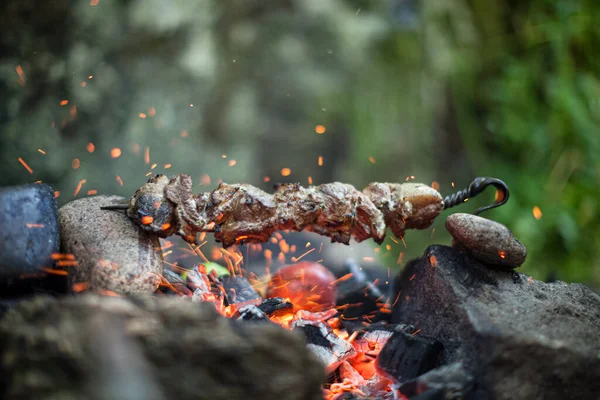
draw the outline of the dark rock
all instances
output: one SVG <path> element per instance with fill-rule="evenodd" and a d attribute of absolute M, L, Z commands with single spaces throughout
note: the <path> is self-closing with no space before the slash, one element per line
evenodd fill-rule
<path fill-rule="evenodd" d="M 259 309 L 269 316 L 276 316 L 286 314 L 293 312 L 293 305 L 289 302 L 284 299 L 279 297 L 264 299 L 258 307 Z"/>
<path fill-rule="evenodd" d="M 237 276 L 232 276 L 226 275 L 219 279 L 221 283 L 225 297 L 225 306 L 232 306 L 232 310 L 236 311 L 243 306 L 251 304 L 254 305 L 258 305 L 262 302 L 262 298 L 256 291 L 245 277 Z"/>
<path fill-rule="evenodd" d="M 52 254 L 59 252 L 59 231 L 57 209 L 53 189 L 45 184 L 31 184 L 29 185 L 0 188 L 0 278 L 11 277 L 20 277 L 26 275 L 43 273 L 42 267 L 53 268 Z"/>
<path fill-rule="evenodd" d="M 30 297 L 37 294 L 48 294 L 57 295 L 70 293 L 70 288 L 67 276 L 61 275 L 43 273 L 38 276 L 34 277 L 21 278 L 17 277 L 8 277 L 0 281 L 0 299 L 12 299 L 22 297 Z"/>
<path fill-rule="evenodd" d="M 504 269 L 513 269 L 518 267 L 524 263 L 527 253 L 525 246 L 518 241 L 507 227 L 497 222 L 471 214 L 460 213 L 456 213 L 447 217 L 446 222 L 446 228 L 454 238 L 453 246 L 467 251 L 476 259 L 487 265 L 493 266 Z"/>
<path fill-rule="evenodd" d="M 173 294 L 181 296 L 186 296 L 191 297 L 193 292 L 187 285 L 180 275 L 173 271 L 165 269 L 163 273 L 163 277 L 166 282 L 161 282 L 160 288 L 161 292 L 168 294 Z"/>
<path fill-rule="evenodd" d="M 449 365 L 440 367 L 432 370 L 412 380 L 406 382 L 398 387 L 398 391 L 403 395 L 412 399 L 419 399 L 432 398 L 444 400 L 457 399 L 464 399 L 471 395 L 474 387 L 474 381 L 472 376 L 466 372 L 463 366 L 459 363 Z"/>
<path fill-rule="evenodd" d="M 99 372 L 117 362 L 117 354 L 101 356 L 103 345 L 88 329 L 99 316 L 124 320 L 124 344 L 133 343 L 141 349 L 148 366 L 146 373 L 135 375 L 135 371 L 127 371 L 130 375 L 139 378 L 152 376 L 162 393 L 173 399 L 269 399 L 320 400 L 320 385 L 325 377 L 323 367 L 305 347 L 303 337 L 273 324 L 240 324 L 218 315 L 212 304 L 193 302 L 187 298 L 173 297 L 125 298 L 84 295 L 73 298 L 56 299 L 41 297 L 21 303 L 6 313 L 0 325 L 0 397 L 14 399 L 97 399 L 96 395 L 107 382 L 101 379 L 94 387 Z M 103 324 L 106 329 L 123 329 L 110 325 Z"/>
<path fill-rule="evenodd" d="M 403 382 L 416 377 L 436 367 L 438 364 L 443 347 L 441 343 L 437 341 L 428 339 L 401 331 L 396 331 L 391 335 L 378 355 L 376 362 L 376 366 L 378 373 L 395 382 Z"/>
<path fill-rule="evenodd" d="M 124 202 L 123 198 L 116 196 L 93 196 L 79 199 L 65 205 L 59 211 L 59 219 L 61 230 L 61 252 L 73 254 L 79 263 L 78 267 L 68 270 L 71 284 L 83 282 L 88 283 L 90 291 L 107 290 L 122 294 L 149 293 L 154 292 L 158 286 L 163 272 L 163 260 L 158 237 L 139 229 L 124 213 L 101 209 L 101 207 Z"/>
<path fill-rule="evenodd" d="M 478 381 L 477 398 L 516 399 L 533 399 L 595 398 L 600 390 L 600 296 L 580 284 L 544 283 L 520 274 L 520 279 L 514 279 L 515 271 L 491 270 L 466 254 L 446 246 L 435 245 L 428 248 L 423 258 L 411 261 L 396 278 L 395 286 L 400 296 L 392 315 L 392 322 L 414 324 L 423 334 L 438 340 L 444 344 L 443 363 L 462 362 L 466 369 Z"/>

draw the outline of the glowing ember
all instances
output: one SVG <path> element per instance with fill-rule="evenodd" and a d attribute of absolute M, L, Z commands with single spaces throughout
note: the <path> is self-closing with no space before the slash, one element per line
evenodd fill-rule
<path fill-rule="evenodd" d="M 123 186 L 124 184 L 120 176 L 118 175 L 117 174 L 116 179 L 120 186 Z"/>
<path fill-rule="evenodd" d="M 432 267 L 436 267 L 437 265 L 437 258 L 435 256 L 431 255 L 430 258 L 430 263 Z"/>
<path fill-rule="evenodd" d="M 87 181 L 86 179 L 81 179 L 83 180 L 80 180 L 75 190 L 74 195 L 75 196 L 77 196 L 80 191 L 82 187 Z"/>
<path fill-rule="evenodd" d="M 319 166 L 323 166 L 323 158 L 324 157 L 320 156 L 318 158 L 318 164 Z"/>
<path fill-rule="evenodd" d="M 110 152 L 112 158 L 117 158 L 121 156 L 122 152 L 120 148 L 113 148 Z"/>
<path fill-rule="evenodd" d="M 80 160 L 77 158 L 76 158 L 72 160 L 72 168 L 74 169 L 78 169 L 80 166 Z"/>
<path fill-rule="evenodd" d="M 40 149 L 38 149 L 38 153 L 39 151 L 40 153 L 45 155 L 46 153 L 44 150 Z"/>
<path fill-rule="evenodd" d="M 374 164 L 375 164 L 375 161 L 376 163 L 374 156 L 373 158 L 372 156 L 368 158 L 371 163 Z"/>
<path fill-rule="evenodd" d="M 151 225 L 154 220 L 155 219 L 151 216 L 143 216 L 141 219 L 142 224 L 145 225 Z"/>
<path fill-rule="evenodd" d="M 538 220 L 542 218 L 542 213 L 541 209 L 537 206 L 534 206 L 533 211 L 534 218 Z"/>
<path fill-rule="evenodd" d="M 89 153 L 93 153 L 95 150 L 95 146 L 91 141 L 87 146 L 87 150 Z"/>
<path fill-rule="evenodd" d="M 70 102 L 67 100 L 63 100 L 58 103 L 62 106 L 64 106 L 68 104 Z"/>
<path fill-rule="evenodd" d="M 291 169 L 289 168 L 283 168 L 281 171 L 281 175 L 284 176 L 289 176 L 291 173 Z"/>
<path fill-rule="evenodd" d="M 237 160 L 232 160 L 234 159 L 230 160 L 229 159 L 228 165 L 231 167 L 235 166 L 237 162 L 235 161 Z"/>
<path fill-rule="evenodd" d="M 326 132 L 326 127 L 323 125 L 317 125 L 315 128 L 315 132 L 318 134 L 322 134 Z"/>
<path fill-rule="evenodd" d="M 33 171 L 29 166 L 23 159 L 19 157 L 18 160 L 23 166 L 30 174 L 33 174 Z"/>
<path fill-rule="evenodd" d="M 19 86 L 24 86 L 25 84 L 25 77 L 24 72 L 21 66 L 19 65 L 17 65 L 16 70 L 17 75 L 18 73 L 19 78 L 17 82 L 21 85 Z"/>

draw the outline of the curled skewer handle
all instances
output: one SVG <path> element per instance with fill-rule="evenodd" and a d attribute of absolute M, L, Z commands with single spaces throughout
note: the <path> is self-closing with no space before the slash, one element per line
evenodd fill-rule
<path fill-rule="evenodd" d="M 477 177 L 469 186 L 469 187 L 444 198 L 444 209 L 447 209 L 463 203 L 468 199 L 476 196 L 484 191 L 490 185 L 495 187 L 500 193 L 500 195 L 494 203 L 477 209 L 474 214 L 477 215 L 484 211 L 498 207 L 504 204 L 508 201 L 510 192 L 507 185 L 501 180 L 495 178 L 485 177 Z"/>

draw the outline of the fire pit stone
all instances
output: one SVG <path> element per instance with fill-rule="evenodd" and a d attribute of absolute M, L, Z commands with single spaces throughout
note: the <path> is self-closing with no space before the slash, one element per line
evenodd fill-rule
<path fill-rule="evenodd" d="M 75 200 L 59 209 L 59 219 L 61 230 L 61 252 L 73 254 L 78 262 L 78 267 L 71 270 L 69 276 L 71 283 L 87 283 L 90 290 L 107 290 L 121 294 L 148 293 L 154 292 L 158 286 L 163 269 L 163 259 L 158 237 L 143 231 L 122 213 L 102 209 L 100 208 L 124 200 L 117 196 L 95 196 Z"/>
<path fill-rule="evenodd" d="M 516 399 L 533 399 L 596 398 L 600 389 L 600 296 L 581 284 L 545 283 L 515 272 L 489 268 L 467 254 L 447 246 L 435 245 L 429 247 L 422 258 L 411 261 L 396 278 L 394 284 L 396 292 L 400 294 L 392 315 L 392 323 L 412 323 L 422 334 L 439 340 L 444 346 L 442 364 L 462 362 L 467 372 L 473 374 L 477 384 L 477 398 Z"/>
<path fill-rule="evenodd" d="M 525 246 L 518 241 L 507 227 L 495 221 L 484 218 L 472 214 L 456 213 L 447 217 L 446 222 L 446 228 L 453 237 L 453 247 L 466 250 L 474 258 L 487 265 L 498 268 L 511 270 L 518 267 L 524 263 L 527 253 Z"/>
<path fill-rule="evenodd" d="M 40 183 L 20 186 L 0 188 L 0 279 L 15 277 L 31 274 L 45 274 L 42 268 L 53 268 L 52 254 L 59 252 L 59 232 L 57 210 L 53 189 L 48 185 Z"/>
<path fill-rule="evenodd" d="M 121 320 L 124 328 L 121 353 L 130 354 L 133 346 L 139 348 L 137 364 L 145 364 L 155 386 L 159 389 L 165 399 L 257 400 L 267 399 L 320 400 L 320 384 L 325 379 L 323 367 L 313 355 L 306 350 L 301 335 L 272 324 L 241 324 L 218 314 L 213 305 L 171 296 L 129 298 L 91 295 L 81 295 L 76 297 L 66 297 L 58 300 L 41 296 L 22 302 L 9 311 L 0 322 L 0 398 L 21 399 L 55 399 L 112 398 L 97 396 L 106 389 L 114 386 L 114 369 L 131 364 L 129 360 L 106 357 L 99 344 L 110 345 L 101 337 L 115 329 L 101 330 L 89 329 L 99 317 L 102 321 Z"/>

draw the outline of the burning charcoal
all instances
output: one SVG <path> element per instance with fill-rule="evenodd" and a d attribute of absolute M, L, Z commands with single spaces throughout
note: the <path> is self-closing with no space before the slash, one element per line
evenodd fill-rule
<path fill-rule="evenodd" d="M 62 207 L 59 211 L 59 219 L 61 230 L 61 252 L 74 255 L 79 264 L 77 268 L 69 269 L 70 284 L 87 283 L 91 291 L 100 290 L 107 290 L 122 294 L 153 293 L 158 286 L 163 270 L 163 260 L 158 237 L 141 230 L 122 213 L 101 209 L 101 207 L 123 202 L 122 198 L 115 196 L 96 196 L 78 199 Z"/>
<path fill-rule="evenodd" d="M 249 304 L 258 305 L 261 303 L 262 299 L 246 278 L 239 276 L 223 276 L 220 280 L 225 297 L 225 306 L 232 306 L 232 311 L 235 311 L 241 307 Z"/>
<path fill-rule="evenodd" d="M 352 345 L 339 337 L 334 333 L 332 328 L 327 323 L 307 320 L 297 319 L 292 324 L 292 328 L 302 331 L 306 338 L 307 344 L 307 348 L 313 352 L 322 362 L 326 367 L 327 373 L 332 373 L 342 362 L 355 356 L 357 352 Z"/>
<path fill-rule="evenodd" d="M 30 274 L 34 275 L 44 273 L 43 268 L 53 268 L 52 255 L 59 252 L 59 230 L 56 204 L 53 189 L 45 184 L 31 184 L 29 185 L 0 188 L 0 278 L 17 277 Z"/>
<path fill-rule="evenodd" d="M 376 377 L 375 361 L 381 350 L 385 345 L 388 339 L 392 336 L 395 331 L 414 332 L 414 327 L 405 325 L 392 325 L 374 324 L 364 328 L 357 335 L 352 343 L 358 354 L 351 362 L 352 366 L 366 379 L 370 379 Z"/>
<path fill-rule="evenodd" d="M 281 297 L 290 299 L 296 309 L 302 309 L 314 311 L 320 311 L 331 308 L 335 306 L 336 290 L 334 283 L 336 279 L 334 275 L 326 268 L 322 265 L 314 262 L 303 261 L 298 263 L 286 266 L 281 268 L 272 276 L 267 289 L 267 297 Z"/>
<path fill-rule="evenodd" d="M 438 363 L 443 347 L 440 342 L 413 335 L 400 331 L 396 331 L 387 341 L 385 345 L 378 355 L 376 362 L 376 367 L 379 373 L 397 382 L 402 382 L 416 377 L 434 368 Z"/>
<path fill-rule="evenodd" d="M 338 307 L 342 307 L 342 320 L 345 328 L 351 333 L 364 327 L 363 322 L 367 321 L 370 323 L 389 319 L 389 313 L 380 312 L 380 310 L 387 299 L 387 291 L 383 292 L 366 274 L 355 260 L 349 259 L 344 263 L 346 274 L 337 281 L 338 295 L 336 303 Z"/>
<path fill-rule="evenodd" d="M 263 300 L 261 304 L 258 307 L 259 309 L 269 316 L 276 316 L 289 313 L 293 311 L 293 307 L 292 303 L 288 302 L 284 299 L 279 297 L 270 298 Z"/>
<path fill-rule="evenodd" d="M 487 265 L 510 270 L 519 267 L 525 261 L 527 253 L 526 248 L 518 241 L 507 227 L 497 222 L 471 214 L 457 213 L 448 216 L 446 222 L 446 228 L 454 238 L 453 245 L 460 249 L 465 249 L 476 259 Z"/>
<path fill-rule="evenodd" d="M 449 365 L 440 367 L 432 370 L 414 379 L 401 384 L 398 389 L 403 395 L 412 399 L 449 399 L 462 399 L 467 397 L 472 391 L 474 387 L 474 377 L 468 374 L 460 362 Z"/>
<path fill-rule="evenodd" d="M 180 275 L 173 271 L 169 270 L 164 270 L 163 277 L 166 282 L 163 282 L 160 287 L 161 291 L 165 293 L 174 294 L 182 296 L 192 296 L 192 291 L 188 287 L 185 282 Z"/>
<path fill-rule="evenodd" d="M 396 279 L 394 285 L 401 294 L 392 314 L 392 322 L 417 322 L 420 329 L 444 344 L 442 363 L 446 364 L 461 361 L 468 372 L 476 376 L 478 396 L 488 398 L 517 397 L 523 399 L 597 398 L 600 388 L 600 336 L 600 296 L 583 285 L 560 282 L 545 283 L 519 273 L 520 279 L 514 279 L 515 272 L 489 268 L 465 253 L 447 246 L 436 245 L 428 247 L 423 257 L 409 262 Z"/>
<path fill-rule="evenodd" d="M 240 307 L 236 313 L 233 318 L 239 321 L 267 322 L 270 322 L 269 317 L 258 307 L 254 305 L 250 304 Z"/>

